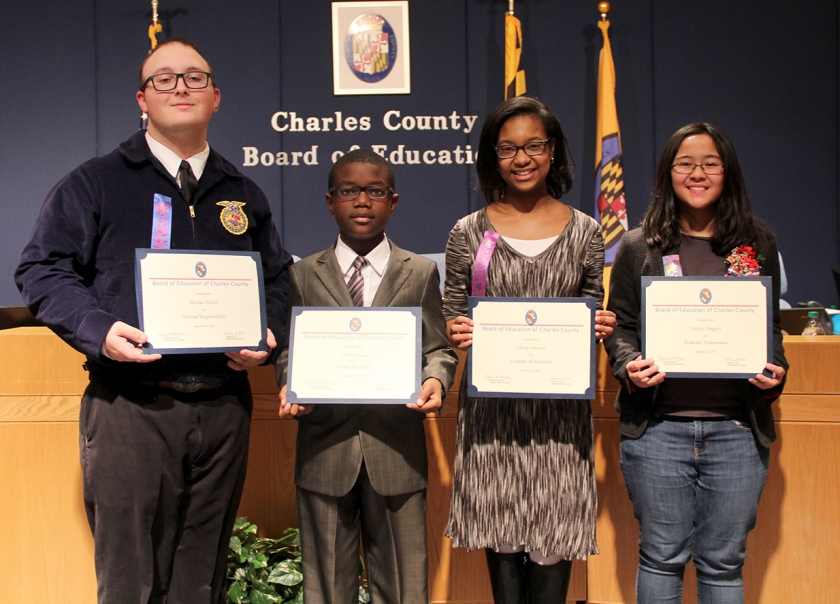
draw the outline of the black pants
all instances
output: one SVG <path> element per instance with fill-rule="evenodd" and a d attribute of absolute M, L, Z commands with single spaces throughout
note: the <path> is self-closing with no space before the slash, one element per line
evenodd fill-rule
<path fill-rule="evenodd" d="M 229 539 L 243 489 L 247 465 L 252 397 L 245 376 L 219 388 L 187 394 L 172 390 L 139 385 L 126 388 L 91 382 L 82 399 L 80 422 L 80 446 L 85 506 L 95 543 L 95 558 L 99 604 L 216 604 L 225 601 L 225 568 Z"/>

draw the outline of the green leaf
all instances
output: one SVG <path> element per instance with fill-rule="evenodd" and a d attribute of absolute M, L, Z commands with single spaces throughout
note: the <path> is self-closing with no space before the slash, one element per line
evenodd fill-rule
<path fill-rule="evenodd" d="M 287 599 L 288 604 L 304 604 L 303 593 L 301 589 L 292 599 L 288 600 Z"/>
<path fill-rule="evenodd" d="M 229 603 L 230 602 L 238 604 L 242 602 L 242 585 L 238 583 L 234 583 L 229 587 L 228 594 Z"/>
<path fill-rule="evenodd" d="M 273 596 L 257 591 L 252 591 L 251 598 L 252 604 L 271 604 L 275 603 L 280 602 L 279 596 Z"/>
<path fill-rule="evenodd" d="M 249 561 L 254 569 L 258 568 L 263 568 L 267 566 L 267 558 L 264 554 L 258 553 L 252 557 Z"/>
<path fill-rule="evenodd" d="M 230 540 L 229 548 L 236 554 L 240 554 L 242 547 L 242 542 L 237 536 L 233 535 Z"/>
<path fill-rule="evenodd" d="M 277 564 L 272 571 L 268 578 L 268 582 L 277 583 L 286 586 L 293 586 L 302 583 L 303 577 L 300 567 L 296 562 L 289 560 L 285 560 Z"/>

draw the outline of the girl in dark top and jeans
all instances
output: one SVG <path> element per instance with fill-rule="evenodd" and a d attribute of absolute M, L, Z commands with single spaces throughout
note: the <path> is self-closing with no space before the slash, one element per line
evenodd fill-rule
<path fill-rule="evenodd" d="M 680 129 L 670 138 L 659 161 L 654 195 L 641 227 L 624 235 L 612 268 L 608 309 L 616 312 L 618 327 L 605 343 L 615 375 L 621 385 L 616 405 L 620 413 L 621 465 L 641 532 L 636 591 L 638 603 L 681 603 L 684 566 L 692 557 L 696 568 L 699 604 L 741 604 L 744 600 L 742 569 L 746 554 L 746 536 L 756 523 L 757 507 L 767 474 L 770 446 L 776 437 L 770 405 L 781 393 L 787 368 L 779 323 L 779 265 L 774 235 L 753 216 L 735 151 L 728 137 L 715 126 L 696 122 Z M 667 378 L 652 358 L 641 358 L 641 275 L 665 276 L 664 266 L 677 256 L 684 276 L 762 275 L 772 277 L 773 363 L 766 363 L 766 372 L 746 380 L 703 378 L 693 379 Z M 760 267 L 755 271 L 738 262 L 754 252 Z"/>

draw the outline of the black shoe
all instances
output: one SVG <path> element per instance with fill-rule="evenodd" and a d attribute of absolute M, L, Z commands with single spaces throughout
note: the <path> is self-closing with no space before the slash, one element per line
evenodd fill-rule
<path fill-rule="evenodd" d="M 526 572 L 527 588 L 527 604 L 565 604 L 570 578 L 572 561 L 562 560 L 556 564 L 542 566 L 528 560 Z"/>
<path fill-rule="evenodd" d="M 486 555 L 493 596 L 495 604 L 525 604 L 525 560 L 527 553 L 500 554 L 487 547 Z"/>

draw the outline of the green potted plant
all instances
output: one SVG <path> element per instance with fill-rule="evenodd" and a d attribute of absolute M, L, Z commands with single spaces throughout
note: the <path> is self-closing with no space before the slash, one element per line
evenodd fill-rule
<path fill-rule="evenodd" d="M 271 604 L 280 603 L 303 604 L 303 580 L 299 532 L 297 528 L 288 528 L 280 539 L 257 537 L 257 526 L 242 516 L 236 519 L 230 542 L 227 569 L 228 602 L 235 604 Z M 364 579 L 360 577 L 359 603 L 367 604 L 370 600 Z"/>

